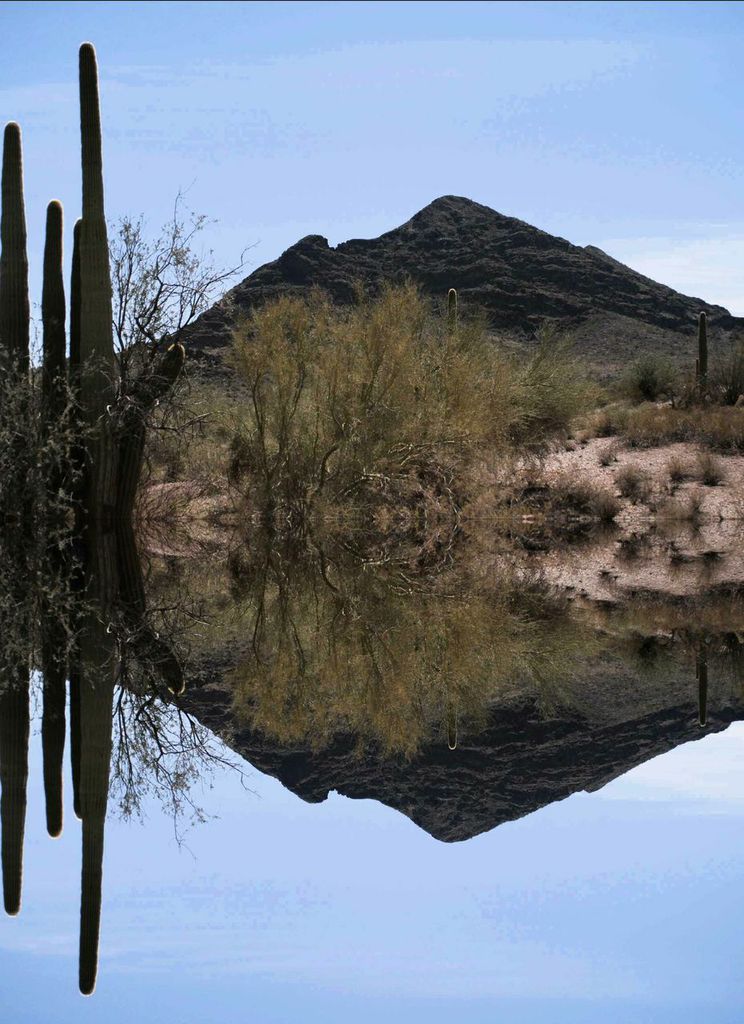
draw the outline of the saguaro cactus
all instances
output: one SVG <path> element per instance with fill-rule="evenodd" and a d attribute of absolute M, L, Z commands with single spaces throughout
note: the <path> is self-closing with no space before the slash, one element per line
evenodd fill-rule
<path fill-rule="evenodd" d="M 30 315 L 28 285 L 28 264 L 26 246 L 26 229 L 24 203 L 21 130 L 18 124 L 12 122 L 6 125 L 4 133 L 2 169 L 2 211 L 0 219 L 0 356 L 8 360 L 18 372 L 27 373 L 29 366 L 29 329 Z"/>
<path fill-rule="evenodd" d="M 81 419 L 90 432 L 87 444 L 85 500 L 87 517 L 94 520 L 104 519 L 114 506 L 116 481 L 116 449 L 110 412 L 115 399 L 115 366 L 112 324 L 112 299 L 107 232 L 104 211 L 101 126 L 96 55 L 92 45 L 84 42 L 79 53 L 83 214 L 79 242 L 80 292 L 79 349 Z"/>
<path fill-rule="evenodd" d="M 48 434 L 61 427 L 66 405 L 66 370 L 65 299 L 62 262 L 63 216 L 61 204 L 55 200 L 48 205 L 47 212 L 43 270 L 42 304 L 43 346 L 42 382 L 44 403 L 43 408 L 45 430 Z M 54 490 L 54 481 L 51 485 Z"/>
<path fill-rule="evenodd" d="M 703 640 L 700 645 L 696 655 L 696 675 L 698 686 L 698 719 L 700 727 L 705 727 L 707 723 L 708 681 L 708 666 L 707 649 Z"/>
<path fill-rule="evenodd" d="M 698 328 L 698 357 L 696 366 L 697 372 L 696 376 L 698 385 L 702 390 L 707 386 L 708 364 L 707 323 L 707 317 L 705 312 L 701 311 L 699 315 Z"/>
<path fill-rule="evenodd" d="M 448 292 L 448 329 L 451 334 L 455 333 L 457 329 L 458 317 L 458 299 L 457 292 L 454 288 L 450 288 Z"/>

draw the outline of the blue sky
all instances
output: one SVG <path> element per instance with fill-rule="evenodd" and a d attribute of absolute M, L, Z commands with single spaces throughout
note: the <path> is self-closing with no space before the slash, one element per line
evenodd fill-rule
<path fill-rule="evenodd" d="M 445 844 L 433 840 L 402 815 L 371 801 L 354 801 L 334 795 L 320 805 L 307 804 L 248 766 L 247 792 L 234 774 L 219 772 L 200 801 L 217 818 L 187 834 L 187 849 L 177 850 L 170 822 L 149 803 L 147 829 L 108 818 L 99 983 L 93 999 L 81 999 L 76 988 L 80 827 L 67 804 L 64 836 L 54 842 L 45 835 L 38 721 L 32 748 L 22 913 L 16 918 L 0 917 L 0 1008 L 13 1024 L 38 1024 L 49 1019 L 50 997 L 59 1023 L 176 1020 L 184 1024 L 249 1018 L 259 1024 L 307 1021 L 407 1024 L 422 1020 L 443 1024 L 457 1014 L 476 1024 L 505 1020 L 512 1024 L 739 1024 L 743 1011 L 741 893 L 744 886 L 744 725 L 689 743 L 632 771 L 595 794 L 579 794 L 465 843 Z"/>
<path fill-rule="evenodd" d="M 191 207 L 216 219 L 207 240 L 221 263 L 230 265 L 248 245 L 249 270 L 273 258 L 305 233 L 324 233 L 332 243 L 390 230 L 442 193 L 465 195 L 581 244 L 594 243 L 663 282 L 744 313 L 744 108 L 741 104 L 744 5 L 739 3 L 3 3 L 0 10 L 0 117 L 23 124 L 32 269 L 38 283 L 45 202 L 62 198 L 70 225 L 79 212 L 76 51 L 83 38 L 96 43 L 101 67 L 108 215 L 144 212 L 154 226 L 166 219 L 177 189 L 187 189 Z"/>

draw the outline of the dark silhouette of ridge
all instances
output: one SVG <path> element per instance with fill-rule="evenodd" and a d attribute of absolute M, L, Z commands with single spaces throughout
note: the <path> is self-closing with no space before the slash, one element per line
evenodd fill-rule
<path fill-rule="evenodd" d="M 458 290 L 461 310 L 484 308 L 494 329 L 525 338 L 533 336 L 545 322 L 579 332 L 583 346 L 594 356 L 612 360 L 649 347 L 677 351 L 689 336 L 691 354 L 697 314 L 705 309 L 712 330 L 729 332 L 744 323 L 724 309 L 698 298 L 686 296 L 635 271 L 593 246 L 582 247 L 464 197 L 443 196 L 423 208 L 404 224 L 373 239 L 352 239 L 333 247 L 318 233 L 302 238 L 273 261 L 258 268 L 203 315 L 186 332 L 185 341 L 194 352 L 218 351 L 229 344 L 234 317 L 281 295 L 301 294 L 315 285 L 326 290 L 337 304 L 353 302 L 355 281 L 374 291 L 384 281 L 397 282 L 409 277 L 418 282 L 424 291 L 444 303 L 450 286 Z"/>

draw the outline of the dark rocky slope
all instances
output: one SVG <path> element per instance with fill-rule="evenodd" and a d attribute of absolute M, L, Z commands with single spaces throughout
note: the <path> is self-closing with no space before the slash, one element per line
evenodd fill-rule
<path fill-rule="evenodd" d="M 429 294 L 443 301 L 449 287 L 457 287 L 464 310 L 478 305 L 487 311 L 494 329 L 529 338 L 546 320 L 577 331 L 581 346 L 599 359 L 611 364 L 645 347 L 686 355 L 692 348 L 696 316 L 702 308 L 708 312 L 713 331 L 731 331 L 740 321 L 721 307 L 683 295 L 636 272 L 593 246 L 581 247 L 465 198 L 447 195 L 432 202 L 403 225 L 376 238 L 350 240 L 332 248 L 322 235 L 307 235 L 272 262 L 261 267 L 235 287 L 190 328 L 188 341 L 195 352 L 218 350 L 228 344 L 233 317 L 277 296 L 302 292 L 315 285 L 326 289 L 337 303 L 351 302 L 355 280 L 373 288 L 383 281 L 399 281 L 410 275 Z"/>
<path fill-rule="evenodd" d="M 685 742 L 722 730 L 744 716 L 744 705 L 736 688 L 715 684 L 710 696 L 706 729 L 699 728 L 694 678 L 657 680 L 645 687 L 636 675 L 617 663 L 601 665 L 595 678 L 580 680 L 576 698 L 550 713 L 540 709 L 533 693 L 519 686 L 492 710 L 487 725 L 476 733 L 463 735 L 456 750 L 450 751 L 444 737 L 427 745 L 414 760 L 386 757 L 369 749 L 361 756 L 357 736 L 341 735 L 320 752 L 301 745 L 286 747 L 265 736 L 240 727 L 231 713 L 232 690 L 213 675 L 215 664 L 200 683 L 194 678 L 182 705 L 254 767 L 272 776 L 307 802 L 321 802 L 333 791 L 355 799 L 374 799 L 401 812 L 434 837 L 447 842 L 465 840 L 580 791 L 594 791 L 634 767 Z"/>

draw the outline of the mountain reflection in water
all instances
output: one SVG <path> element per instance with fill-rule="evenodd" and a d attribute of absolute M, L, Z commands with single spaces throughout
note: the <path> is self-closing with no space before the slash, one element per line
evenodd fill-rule
<path fill-rule="evenodd" d="M 5 548 L 1 602 L 6 621 L 0 668 L 0 766 L 4 906 L 14 916 L 21 906 L 29 737 L 34 711 L 39 705 L 47 832 L 57 837 L 63 828 L 63 762 L 66 746 L 72 769 L 72 807 L 82 822 L 79 983 L 84 994 L 95 988 L 101 914 L 104 829 L 108 806 L 132 815 L 145 793 L 157 792 L 176 816 L 188 808 L 200 815 L 189 787 L 223 759 L 211 736 L 309 802 L 324 800 L 332 789 L 353 798 L 372 798 L 399 810 L 440 841 L 464 840 L 581 790 L 592 790 L 663 751 L 744 717 L 744 596 L 736 585 L 717 585 L 683 597 L 660 593 L 619 594 L 616 601 L 584 599 L 548 582 L 539 559 L 513 548 L 486 555 L 480 550 L 370 551 L 369 546 L 262 537 L 190 558 L 149 558 L 143 571 L 132 533 L 121 530 L 61 556 L 30 577 Z"/>

